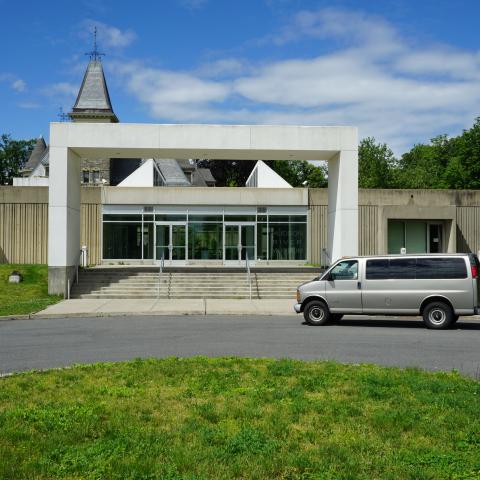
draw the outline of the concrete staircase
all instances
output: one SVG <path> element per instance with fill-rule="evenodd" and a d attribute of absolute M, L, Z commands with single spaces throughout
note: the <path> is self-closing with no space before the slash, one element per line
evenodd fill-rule
<path fill-rule="evenodd" d="M 245 270 L 230 268 L 201 268 L 187 269 L 175 268 L 168 269 L 159 275 L 158 269 L 143 267 L 136 268 L 99 268 L 87 269 L 80 272 L 78 285 L 74 283 L 70 298 L 125 299 L 160 298 L 187 299 L 209 298 L 214 299 L 250 299 L 250 288 Z M 265 268 L 252 270 L 251 277 L 251 299 L 294 299 L 297 286 L 302 283 L 312 279 L 319 274 L 319 269 L 307 268 Z"/>

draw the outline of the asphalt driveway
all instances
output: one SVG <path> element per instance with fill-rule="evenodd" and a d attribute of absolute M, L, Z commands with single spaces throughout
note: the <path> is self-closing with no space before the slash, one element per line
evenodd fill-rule
<path fill-rule="evenodd" d="M 321 327 L 311 327 L 304 324 L 302 316 L 250 316 L 194 315 L 188 316 L 133 316 L 82 318 L 61 318 L 0 321 L 0 373 L 66 366 L 77 363 L 126 360 L 138 357 L 155 357 L 204 355 L 208 356 L 287 357 L 309 360 L 328 359 L 352 363 L 373 363 L 405 367 L 414 366 L 431 370 L 457 370 L 480 379 L 480 321 L 476 319 L 459 320 L 454 329 L 443 331 L 426 330 L 419 319 L 366 319 L 362 317 L 347 317 L 337 325 Z"/>

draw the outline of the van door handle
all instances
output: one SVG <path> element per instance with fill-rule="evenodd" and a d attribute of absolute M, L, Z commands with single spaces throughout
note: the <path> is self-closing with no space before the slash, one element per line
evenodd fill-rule
<path fill-rule="evenodd" d="M 361 289 L 361 282 L 359 282 L 361 281 L 357 282 L 357 288 L 360 289 Z"/>

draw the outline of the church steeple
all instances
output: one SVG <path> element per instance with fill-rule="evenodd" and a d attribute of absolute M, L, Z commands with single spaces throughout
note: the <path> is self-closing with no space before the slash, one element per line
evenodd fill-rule
<path fill-rule="evenodd" d="M 75 122 L 99 122 L 118 123 L 118 119 L 113 111 L 101 61 L 101 56 L 105 55 L 97 51 L 96 30 L 95 26 L 94 37 L 94 48 L 92 52 L 86 53 L 91 57 L 85 73 L 76 101 L 71 112 L 67 115 Z"/>

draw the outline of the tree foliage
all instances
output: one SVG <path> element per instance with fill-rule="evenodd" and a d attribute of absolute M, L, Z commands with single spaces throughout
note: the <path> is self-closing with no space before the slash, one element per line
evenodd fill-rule
<path fill-rule="evenodd" d="M 264 162 L 290 184 L 294 187 L 302 187 L 306 186 L 318 188 L 327 186 L 326 171 L 324 167 L 314 165 L 306 161 L 278 160 Z M 209 168 L 217 182 L 217 186 L 244 186 L 257 161 L 244 160 L 240 161 L 228 160 L 201 160 L 197 163 L 200 167 Z"/>
<path fill-rule="evenodd" d="M 358 154 L 359 162 L 359 188 L 388 188 L 392 186 L 393 180 L 393 174 L 396 164 L 396 160 L 392 151 L 386 144 L 376 144 L 374 137 L 367 137 L 360 142 Z"/>
<path fill-rule="evenodd" d="M 20 171 L 23 167 L 31 152 L 35 143 L 35 139 L 29 140 L 13 140 L 9 134 L 2 134 L 0 138 L 0 184 L 3 185 L 12 183 L 13 177 L 18 176 Z"/>

